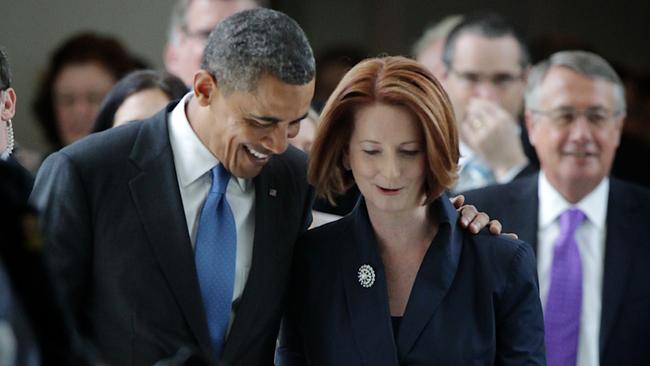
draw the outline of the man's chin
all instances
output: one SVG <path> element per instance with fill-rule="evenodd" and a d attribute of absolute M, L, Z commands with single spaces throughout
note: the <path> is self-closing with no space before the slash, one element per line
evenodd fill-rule
<path fill-rule="evenodd" d="M 231 171 L 231 174 L 236 177 L 246 179 L 250 179 L 255 177 L 260 174 L 260 173 L 263 168 L 263 166 L 253 166 L 249 167 L 244 167 L 246 168 L 239 167 Z"/>

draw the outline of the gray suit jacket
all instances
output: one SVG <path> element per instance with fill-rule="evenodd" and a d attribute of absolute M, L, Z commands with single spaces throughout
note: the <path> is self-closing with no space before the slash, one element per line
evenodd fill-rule
<path fill-rule="evenodd" d="M 600 335 L 600 366 L 621 365 L 650 365 L 650 191 L 610 177 L 610 188 L 606 221 L 606 236 Z M 502 223 L 504 232 L 516 232 L 520 239 L 533 245 L 533 250 L 537 249 L 538 197 L 538 175 L 536 174 L 506 184 L 465 192 L 466 202 L 474 205 Z"/>
<path fill-rule="evenodd" d="M 75 314 L 76 327 L 80 335 L 94 345 L 105 360 L 115 365 L 145 365 L 172 356 L 181 345 L 211 358 L 208 330 L 197 280 L 193 254 L 180 195 L 167 128 L 167 113 L 174 107 L 173 103 L 152 118 L 93 135 L 48 157 L 39 172 L 31 199 L 42 212 L 42 223 L 47 240 L 45 249 L 65 298 Z M 243 365 L 272 364 L 275 344 L 286 295 L 289 272 L 295 239 L 310 225 L 313 193 L 306 181 L 306 156 L 291 146 L 286 153 L 273 157 L 255 180 L 255 226 L 253 257 L 249 277 L 240 301 L 236 306 L 236 317 L 222 354 L 222 364 Z"/>

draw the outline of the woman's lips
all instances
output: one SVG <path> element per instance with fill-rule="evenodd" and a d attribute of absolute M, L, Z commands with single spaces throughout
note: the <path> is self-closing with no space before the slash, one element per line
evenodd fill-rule
<path fill-rule="evenodd" d="M 389 195 L 398 195 L 401 190 L 401 188 L 396 188 L 394 189 L 390 188 L 386 188 L 379 186 L 377 186 L 377 187 L 382 194 Z"/>

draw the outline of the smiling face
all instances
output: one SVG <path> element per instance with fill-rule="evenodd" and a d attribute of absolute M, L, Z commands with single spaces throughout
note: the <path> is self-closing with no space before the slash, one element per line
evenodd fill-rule
<path fill-rule="evenodd" d="M 400 212 L 417 209 L 422 206 L 425 197 L 424 190 L 425 176 L 424 172 L 425 160 L 425 150 L 422 133 L 415 116 L 403 107 L 381 104 L 372 104 L 358 109 L 354 116 L 354 128 L 350 141 L 347 159 L 356 183 L 364 197 L 369 210 L 377 210 L 385 212 Z"/>
<path fill-rule="evenodd" d="M 602 179 L 608 175 L 619 143 L 624 114 L 616 114 L 617 107 L 613 84 L 605 80 L 590 78 L 563 67 L 553 66 L 548 72 L 537 91 L 537 106 L 528 106 L 527 109 L 538 109 L 545 114 L 527 112 L 526 117 L 530 139 L 538 154 L 542 168 L 552 185 L 571 202 L 576 202 L 598 185 Z M 552 113 L 563 110 L 582 111 L 598 110 L 607 116 L 605 121 L 598 125 L 591 123 L 583 112 L 564 125 L 554 122 Z M 577 197 L 573 192 L 581 192 Z"/>
<path fill-rule="evenodd" d="M 296 136 L 299 132 L 301 120 L 306 116 L 314 90 L 313 80 L 304 85 L 294 85 L 288 84 L 272 76 L 266 75 L 260 77 L 253 92 L 235 91 L 225 95 L 220 92 L 213 77 L 205 71 L 200 71 L 195 80 L 195 97 L 201 106 L 198 118 L 190 118 L 190 123 L 202 142 L 233 175 L 243 178 L 251 178 L 259 174 L 272 155 L 284 153 L 288 146 L 288 139 Z"/>

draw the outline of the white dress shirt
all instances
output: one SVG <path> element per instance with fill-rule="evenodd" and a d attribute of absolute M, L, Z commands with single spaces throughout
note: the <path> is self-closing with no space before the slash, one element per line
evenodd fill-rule
<path fill-rule="evenodd" d="M 577 229 L 575 235 L 581 259 L 583 286 L 582 306 L 577 361 L 577 366 L 599 366 L 599 336 L 601 319 L 602 297 L 602 287 L 606 230 L 605 226 L 609 191 L 609 179 L 605 177 L 595 189 L 580 201 L 574 205 L 566 201 L 548 181 L 542 170 L 539 175 L 538 188 L 539 207 L 538 228 L 538 245 L 537 254 L 541 304 L 545 308 L 549 288 L 554 245 L 560 232 L 559 223 L 559 216 L 566 210 L 572 207 L 578 208 L 585 214 L 586 218 Z"/>
<path fill-rule="evenodd" d="M 191 127 L 184 108 L 192 96 L 191 92 L 186 94 L 170 114 L 168 120 L 168 128 L 176 172 L 188 230 L 192 246 L 194 249 L 201 210 L 208 194 L 212 181 L 210 174 L 211 169 L 219 163 L 216 158 L 200 140 Z M 233 303 L 241 297 L 251 268 L 255 222 L 255 188 L 250 179 L 244 179 L 231 176 L 226 192 L 226 197 L 234 216 L 236 227 L 237 236 L 235 280 L 233 292 Z M 231 312 L 229 330 L 234 319 L 235 313 Z"/>

